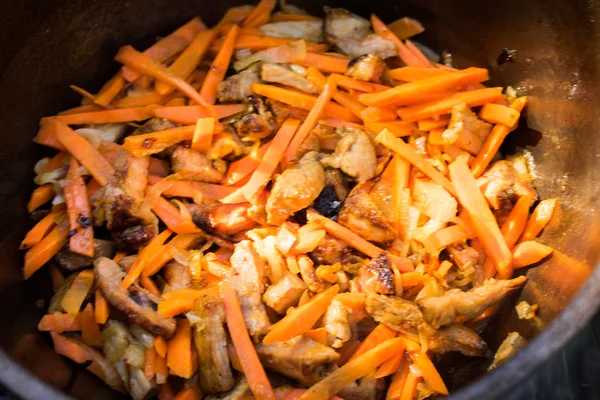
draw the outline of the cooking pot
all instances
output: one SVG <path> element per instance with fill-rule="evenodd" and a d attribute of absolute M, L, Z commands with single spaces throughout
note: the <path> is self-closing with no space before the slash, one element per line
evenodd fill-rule
<path fill-rule="evenodd" d="M 505 0 L 497 3 L 474 0 L 343 1 L 327 0 L 329 6 L 342 6 L 367 17 L 372 11 L 388 22 L 407 15 L 421 20 L 428 30 L 415 39 L 439 51 L 448 50 L 458 68 L 475 65 L 490 69 L 493 85 L 511 85 L 530 100 L 525 119 L 501 149 L 507 155 L 522 147 L 532 152 L 537 162 L 536 188 L 542 198 L 559 197 L 559 210 L 539 240 L 556 249 L 551 259 L 527 272 L 528 282 L 518 297 L 540 307 L 535 320 L 518 320 L 513 306 L 517 296 L 509 300 L 482 334 L 494 350 L 509 331 L 518 331 L 531 342 L 527 348 L 495 371 L 482 375 L 488 361 L 451 356 L 438 366 L 456 399 L 508 398 L 510 391 L 567 342 L 597 310 L 600 299 L 600 270 L 594 269 L 600 252 L 600 173 L 600 136 L 595 132 L 600 123 L 600 58 L 599 34 L 600 6 L 596 0 Z M 119 47 L 128 43 L 141 50 L 197 14 L 210 25 L 216 23 L 227 7 L 243 3 L 239 1 L 104 0 L 95 2 L 80 0 L 5 1 L 0 7 L 0 114 L 2 142 L 0 146 L 0 205 L 0 382 L 25 399 L 62 399 L 71 396 L 89 399 L 118 398 L 99 380 L 54 353 L 47 336 L 36 332 L 36 326 L 46 307 L 52 291 L 48 273 L 44 269 L 25 282 L 22 277 L 23 253 L 17 250 L 22 237 L 33 224 L 24 207 L 33 188 L 33 165 L 46 151 L 32 142 L 39 118 L 78 104 L 79 97 L 67 88 L 72 83 L 95 92 L 119 67 L 112 59 Z M 504 47 L 517 51 L 516 63 L 498 63 L 498 57 Z M 320 16 L 322 1 L 303 1 L 297 4 Z"/>

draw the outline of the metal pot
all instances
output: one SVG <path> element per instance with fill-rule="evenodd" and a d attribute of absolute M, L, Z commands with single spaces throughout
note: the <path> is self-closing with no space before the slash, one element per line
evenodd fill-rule
<path fill-rule="evenodd" d="M 407 14 L 422 21 L 428 30 L 418 39 L 437 50 L 449 50 L 457 67 L 476 65 L 491 69 L 492 84 L 511 85 L 531 98 L 526 118 L 502 148 L 505 153 L 513 152 L 517 146 L 529 149 L 538 161 L 536 186 L 542 198 L 559 197 L 560 210 L 540 239 L 556 249 L 551 260 L 528 271 L 528 282 L 519 297 L 540 306 L 537 322 L 517 320 L 512 303 L 507 304 L 483 335 L 494 349 L 509 331 L 517 331 L 532 341 L 529 346 L 497 371 L 480 376 L 485 362 L 452 357 L 440 367 L 455 399 L 503 398 L 572 337 L 597 310 L 600 299 L 600 270 L 594 270 L 600 251 L 600 178 L 595 166 L 600 160 L 600 137 L 594 133 L 600 121 L 596 108 L 600 103 L 598 88 L 600 83 L 599 36 L 600 5 L 596 1 L 506 0 L 500 2 L 425 0 L 386 2 L 354 2 L 331 0 L 326 4 L 345 7 L 366 16 L 374 12 L 388 22 Z M 54 353 L 46 336 L 36 333 L 36 325 L 52 292 L 47 271 L 41 271 L 26 283 L 22 278 L 22 253 L 17 250 L 24 233 L 33 225 L 24 208 L 32 188 L 33 164 L 45 151 L 31 142 L 39 118 L 78 104 L 78 97 L 67 88 L 72 83 L 94 91 L 118 69 L 112 58 L 121 44 L 132 44 L 141 50 L 194 15 L 200 15 L 209 24 L 214 24 L 229 6 L 241 4 L 241 0 L 219 2 L 148 0 L 108 0 L 93 2 L 78 0 L 24 0 L 1 4 L 0 22 L 0 118 L 4 138 L 0 150 L 0 166 L 3 172 L 0 185 L 0 266 L 0 381 L 19 396 L 29 399 L 65 399 L 65 393 L 90 400 L 117 397 L 103 383 Z M 498 54 L 506 47 L 517 50 L 517 62 L 497 65 Z M 318 16 L 322 3 L 318 1 L 303 1 L 301 5 Z"/>

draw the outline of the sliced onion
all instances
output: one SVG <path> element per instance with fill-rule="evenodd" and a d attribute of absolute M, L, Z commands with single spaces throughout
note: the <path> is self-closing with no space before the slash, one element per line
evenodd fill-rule
<path fill-rule="evenodd" d="M 259 51 L 248 57 L 242 60 L 236 61 L 233 65 L 235 70 L 238 71 L 245 69 L 252 64 L 260 61 L 272 63 L 289 63 L 304 59 L 307 53 L 305 40 L 299 40 L 284 45 Z"/>

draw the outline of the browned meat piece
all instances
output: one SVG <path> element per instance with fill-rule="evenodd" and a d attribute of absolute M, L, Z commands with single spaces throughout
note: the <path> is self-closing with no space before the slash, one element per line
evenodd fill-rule
<path fill-rule="evenodd" d="M 297 212 L 309 206 L 317 197 L 324 187 L 325 177 L 324 170 L 318 160 L 318 153 L 314 152 L 310 152 L 303 156 L 298 165 L 287 169 L 280 175 L 276 179 L 266 205 L 267 219 L 267 223 L 275 225 L 280 225 L 292 215 Z"/>
<path fill-rule="evenodd" d="M 232 372 L 227 347 L 228 337 L 224 328 L 225 318 L 224 306 L 219 296 L 215 294 L 206 294 L 197 299 L 194 305 L 194 312 L 199 320 L 193 323 L 195 344 L 198 356 L 198 376 L 200 386 L 205 393 L 213 393 L 224 392 L 232 389 L 235 383 Z"/>
<path fill-rule="evenodd" d="M 171 261 L 166 265 L 162 268 L 162 275 L 166 283 L 174 289 L 178 290 L 186 288 L 190 286 L 192 282 L 192 277 L 188 267 L 175 261 Z"/>
<path fill-rule="evenodd" d="M 298 302 L 302 294 L 307 288 L 306 284 L 297 276 L 286 271 L 281 279 L 276 283 L 268 288 L 265 292 L 262 298 L 265 304 L 273 309 L 282 315 L 285 315 L 287 309 L 298 304 Z"/>
<path fill-rule="evenodd" d="M 233 389 L 226 393 L 222 393 L 217 395 L 208 395 L 203 398 L 205 400 L 241 400 L 245 399 L 247 394 L 251 391 L 247 380 L 245 376 L 241 376 Z"/>
<path fill-rule="evenodd" d="M 276 129 L 276 125 L 274 119 L 265 117 L 265 116 L 255 113 L 245 115 L 239 122 L 237 132 L 241 137 L 250 136 L 260 139 L 266 138 L 272 135 Z"/>
<path fill-rule="evenodd" d="M 335 363 L 339 358 L 339 354 L 331 348 L 303 336 L 298 336 L 290 340 L 267 345 L 261 343 L 256 346 L 257 353 L 263 365 L 270 370 L 295 380 L 305 385 L 310 386 L 324 378 L 329 373 L 336 368 Z"/>
<path fill-rule="evenodd" d="M 380 83 L 383 75 L 387 67 L 385 62 L 378 54 L 366 54 L 350 61 L 346 74 L 347 75 L 353 78 L 376 83 Z"/>
<path fill-rule="evenodd" d="M 63 248 L 54 258 L 55 260 L 62 269 L 69 271 L 75 271 L 86 268 L 92 265 L 94 259 L 100 257 L 104 257 L 113 258 L 115 251 L 115 246 L 113 242 L 100 239 L 95 239 L 94 244 L 94 258 L 89 257 L 74 253 L 70 251 L 68 245 Z"/>
<path fill-rule="evenodd" d="M 126 229 L 113 235 L 114 237 L 116 245 L 119 250 L 136 250 L 143 246 L 147 245 L 152 240 L 156 234 L 156 229 L 154 225 L 148 224 L 144 224 L 138 225 Z"/>
<path fill-rule="evenodd" d="M 368 264 L 360 269 L 361 285 L 369 291 L 381 294 L 393 294 L 395 293 L 393 273 L 391 267 L 391 260 L 387 252 L 382 252 Z"/>
<path fill-rule="evenodd" d="M 320 152 L 320 141 L 318 133 L 314 129 L 305 140 L 301 144 L 295 156 L 291 162 L 293 164 L 302 158 L 306 153 L 313 151 Z"/>
<path fill-rule="evenodd" d="M 345 173 L 350 176 L 355 178 L 360 183 L 364 182 L 374 177 L 376 173 L 377 159 L 375 149 L 368 135 L 363 130 L 355 128 L 348 128 L 341 126 L 335 130 L 342 138 L 336 146 L 334 153 L 322 159 L 323 165 L 341 169 Z"/>
<path fill-rule="evenodd" d="M 387 296 L 367 293 L 366 305 L 365 309 L 377 322 L 381 323 L 407 336 L 413 340 L 418 341 L 418 329 L 420 325 L 424 324 L 423 316 L 418 306 L 413 302 L 394 296 Z"/>
<path fill-rule="evenodd" d="M 348 258 L 351 254 L 351 247 L 346 243 L 328 234 L 325 237 L 309 255 L 316 265 L 332 265 L 337 262 L 344 263 L 348 262 Z"/>
<path fill-rule="evenodd" d="M 356 58 L 365 54 L 376 53 L 383 59 L 397 55 L 396 47 L 394 43 L 384 39 L 371 31 L 369 21 L 342 8 L 331 8 L 325 7 L 324 37 L 326 42 L 337 47 L 344 53 L 352 58 Z"/>
<path fill-rule="evenodd" d="M 252 94 L 251 89 L 251 85 L 254 83 L 260 82 L 260 64 L 257 63 L 235 75 L 229 77 L 218 85 L 217 94 L 217 98 L 219 102 L 239 102 L 243 100 L 247 97 Z"/>
<path fill-rule="evenodd" d="M 459 244 L 455 245 L 449 246 L 446 249 L 449 253 L 452 260 L 458 265 L 462 268 L 464 268 L 469 265 L 476 266 L 479 262 L 480 253 L 471 247 L 464 244 Z"/>
<path fill-rule="evenodd" d="M 320 292 L 324 290 L 330 286 L 329 282 L 323 280 L 317 276 L 316 271 L 311 260 L 307 257 L 298 257 L 298 263 L 302 279 L 304 282 L 312 292 Z"/>
<path fill-rule="evenodd" d="M 180 125 L 169 120 L 155 117 L 150 119 L 146 122 L 139 128 L 135 130 L 132 134 L 133 135 L 143 134 L 156 132 L 174 128 L 179 127 Z"/>
<path fill-rule="evenodd" d="M 291 118 L 297 119 L 303 121 L 306 117 L 308 115 L 308 111 L 290 106 L 284 103 L 274 100 L 268 99 L 267 102 L 276 120 L 278 126 L 280 126 L 286 119 Z"/>
<path fill-rule="evenodd" d="M 266 24 L 259 27 L 259 29 L 265 33 L 265 35 L 274 37 L 298 39 L 302 39 L 307 41 L 319 43 L 323 41 L 323 36 L 322 32 L 323 28 L 323 22 L 318 20 L 312 21 L 285 21 Z"/>
<path fill-rule="evenodd" d="M 304 92 L 311 94 L 315 94 L 319 92 L 319 89 L 307 79 L 291 70 L 279 64 L 263 64 L 261 72 L 262 81 L 273 82 L 292 87 Z"/>
<path fill-rule="evenodd" d="M 244 240 L 237 244 L 230 259 L 232 267 L 228 274 L 227 279 L 236 292 L 239 300 L 246 325 L 250 334 L 256 343 L 267 333 L 270 323 L 264 305 L 261 300 L 261 296 L 264 290 L 263 284 L 264 268 L 264 263 L 257 253 L 250 241 Z"/>
<path fill-rule="evenodd" d="M 396 237 L 396 233 L 391 224 L 383 215 L 380 209 L 374 203 L 367 192 L 360 186 L 360 185 L 354 188 L 344 203 L 338 217 L 338 222 L 351 230 L 365 239 L 386 245 L 392 242 Z"/>
<path fill-rule="evenodd" d="M 125 274 L 119 265 L 110 259 L 102 257 L 94 260 L 94 273 L 96 285 L 101 291 L 104 296 L 111 305 L 125 314 L 131 321 L 140 325 L 155 335 L 159 335 L 168 338 L 174 333 L 175 327 L 175 320 L 161 317 L 155 310 L 159 299 L 135 284 L 131 285 L 128 290 L 124 290 L 121 286 L 121 282 Z"/>
<path fill-rule="evenodd" d="M 532 195 L 532 202 L 536 201 L 538 197 L 536 191 L 530 182 L 520 178 L 518 173 L 508 161 L 502 160 L 492 165 L 477 181 L 479 186 L 488 202 L 492 208 L 500 225 L 502 224 L 512 209 L 514 204 L 521 197 L 527 194 Z"/>
<path fill-rule="evenodd" d="M 384 378 L 376 379 L 374 373 L 372 373 L 348 386 L 338 393 L 344 400 L 379 400 L 385 398 L 386 388 L 386 383 Z"/>
<path fill-rule="evenodd" d="M 334 348 L 339 348 L 352 337 L 352 333 L 348 319 L 349 313 L 347 308 L 339 301 L 334 299 L 330 304 L 326 312 L 323 317 L 323 326 L 327 333 L 328 345 Z"/>
<path fill-rule="evenodd" d="M 256 223 L 248 217 L 248 212 L 251 207 L 251 203 L 224 204 L 215 203 L 204 205 L 190 204 L 188 207 L 192 215 L 193 222 L 207 233 L 225 237 L 232 236 L 244 231 L 251 229 Z"/>
<path fill-rule="evenodd" d="M 480 151 L 484 142 L 491 130 L 492 125 L 479 119 L 475 113 L 464 103 L 452 107 L 451 118 L 448 127 L 442 135 L 447 144 L 454 144 L 459 148 L 476 156 Z"/>
<path fill-rule="evenodd" d="M 429 337 L 428 346 L 431 351 L 442 354 L 448 352 L 457 351 L 467 356 L 476 357 L 486 356 L 488 352 L 488 347 L 481 337 L 472 330 L 462 325 L 452 325 L 440 329 Z"/>
<path fill-rule="evenodd" d="M 213 183 L 217 183 L 222 180 L 227 169 L 227 165 L 225 161 L 220 159 L 214 160 L 210 160 L 204 155 L 189 148 L 182 147 L 178 147 L 172 155 L 172 163 L 174 172 L 180 175 L 182 179 Z"/>
<path fill-rule="evenodd" d="M 446 292 L 443 296 L 437 297 L 426 297 L 417 301 L 426 321 L 435 328 L 453 324 L 457 316 L 463 316 L 468 320 L 474 318 L 491 306 L 497 303 L 508 293 L 521 287 L 527 279 L 524 275 L 510 280 L 498 280 L 492 279 L 485 281 L 483 285 L 464 292 L 459 289 L 452 289 Z"/>

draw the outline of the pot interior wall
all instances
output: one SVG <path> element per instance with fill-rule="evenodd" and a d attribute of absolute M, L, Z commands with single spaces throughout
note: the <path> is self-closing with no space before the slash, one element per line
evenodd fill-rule
<path fill-rule="evenodd" d="M 545 1 L 507 0 L 499 4 L 472 0 L 438 1 L 354 2 L 331 0 L 328 5 L 345 7 L 366 17 L 373 11 L 387 22 L 406 15 L 420 19 L 428 30 L 416 39 L 435 49 L 450 51 L 457 67 L 474 65 L 490 68 L 493 85 L 511 85 L 530 98 L 526 120 L 509 138 L 502 151 L 509 154 L 522 147 L 531 150 L 537 162 L 537 188 L 542 198 L 559 197 L 560 210 L 540 240 L 556 248 L 553 258 L 537 268 L 526 271 L 529 280 L 520 297 L 541 307 L 535 322 L 518 320 L 511 305 L 507 305 L 484 334 L 493 349 L 509 331 L 515 330 L 532 339 L 567 305 L 590 274 L 598 259 L 599 179 L 597 169 L 600 137 L 596 134 L 599 78 L 598 33 L 594 25 L 599 9 L 594 1 Z M 214 24 L 228 7 L 242 2 L 167 1 L 163 0 L 45 1 L 26 0 L 19 2 L 6 2 L 0 15 L 0 45 L 4 50 L 0 56 L 0 118 L 2 125 L 0 203 L 4 207 L 0 217 L 0 327 L 0 346 L 13 358 L 44 381 L 77 397 L 101 399 L 115 396 L 101 382 L 53 353 L 45 335 L 38 334 L 35 329 L 51 295 L 48 271 L 42 270 L 26 283 L 21 278 L 22 253 L 17 250 L 24 233 L 33 225 L 24 207 L 33 187 L 33 165 L 46 151 L 31 143 L 39 118 L 78 104 L 79 97 L 67 88 L 72 83 L 94 92 L 119 68 L 111 59 L 122 44 L 132 44 L 140 50 L 195 15 L 200 15 L 209 25 Z M 450 388 L 460 387 L 479 375 L 485 362 L 451 358 L 445 373 Z M 517 63 L 498 65 L 497 58 L 504 47 L 517 50 Z M 303 1 L 301 5 L 313 14 L 322 14 L 320 1 Z M 0 380 L 10 381 L 10 371 L 0 371 Z M 35 396 L 24 387 L 22 395 Z"/>

